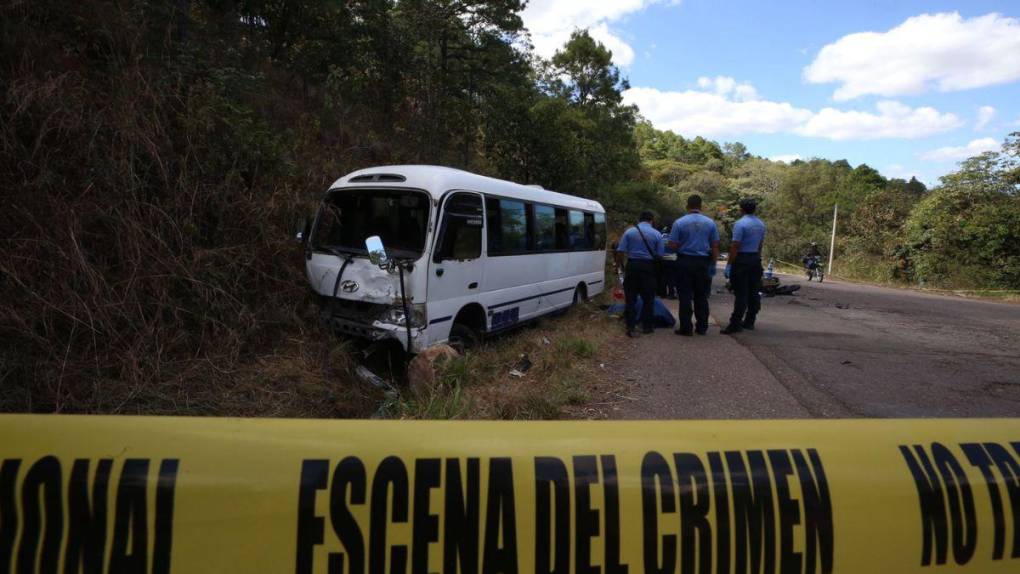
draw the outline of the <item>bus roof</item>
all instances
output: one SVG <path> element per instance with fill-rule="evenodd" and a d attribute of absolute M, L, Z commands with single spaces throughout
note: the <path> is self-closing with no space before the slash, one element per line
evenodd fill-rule
<path fill-rule="evenodd" d="M 597 201 L 547 190 L 531 185 L 525 185 L 480 175 L 457 169 L 439 166 L 423 165 L 396 165 L 372 167 L 356 171 L 339 178 L 330 189 L 364 187 L 405 187 L 426 190 L 434 199 L 438 199 L 448 190 L 465 190 L 486 193 L 533 202 L 553 204 L 559 206 L 603 213 L 604 207 Z"/>

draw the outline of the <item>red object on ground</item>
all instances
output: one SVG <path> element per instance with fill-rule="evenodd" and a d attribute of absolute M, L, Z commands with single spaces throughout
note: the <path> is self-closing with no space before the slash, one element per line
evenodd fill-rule
<path fill-rule="evenodd" d="M 612 291 L 612 296 L 614 300 L 624 300 L 625 296 L 623 290 L 619 286 L 615 286 Z"/>

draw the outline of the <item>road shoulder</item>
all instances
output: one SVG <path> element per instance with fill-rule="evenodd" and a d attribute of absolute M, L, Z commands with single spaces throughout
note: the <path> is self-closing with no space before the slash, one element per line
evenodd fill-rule
<path fill-rule="evenodd" d="M 814 416 L 810 410 L 800 403 L 766 366 L 749 350 L 731 337 L 719 334 L 718 322 L 714 318 L 707 336 L 682 337 L 674 335 L 671 329 L 659 329 L 653 334 L 630 340 L 624 335 L 622 325 L 610 344 L 616 351 L 610 363 L 605 365 L 604 374 L 616 389 L 605 407 L 607 417 L 617 419 L 736 419 L 803 418 Z M 729 298 L 712 296 L 712 303 L 728 307 Z M 664 301 L 675 315 L 677 301 Z"/>

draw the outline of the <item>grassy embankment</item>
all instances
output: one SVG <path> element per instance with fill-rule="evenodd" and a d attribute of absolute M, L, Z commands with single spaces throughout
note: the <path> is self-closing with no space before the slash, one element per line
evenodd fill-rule
<path fill-rule="evenodd" d="M 617 325 L 596 304 L 604 298 L 600 297 L 570 310 L 562 316 L 549 318 L 488 342 L 443 366 L 435 386 L 421 397 L 416 397 L 406 390 L 389 396 L 378 411 L 379 416 L 399 418 L 444 419 L 516 419 L 533 420 L 600 417 L 598 409 L 585 408 L 595 398 L 601 377 L 600 358 Z M 533 364 L 521 377 L 511 376 L 510 371 L 520 364 L 523 356 Z"/>

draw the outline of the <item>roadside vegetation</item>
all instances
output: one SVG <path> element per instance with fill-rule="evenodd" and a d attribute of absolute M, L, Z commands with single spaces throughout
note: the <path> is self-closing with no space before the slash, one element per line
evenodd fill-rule
<path fill-rule="evenodd" d="M 386 417 L 416 419 L 481 419 L 536 420 L 599 416 L 599 411 L 585 408 L 597 397 L 596 385 L 603 377 L 599 360 L 604 360 L 606 342 L 619 332 L 618 321 L 610 318 L 592 301 L 571 309 L 563 316 L 546 319 L 493 340 L 440 366 L 437 384 L 417 397 L 406 390 L 390 394 L 377 414 Z"/>
<path fill-rule="evenodd" d="M 761 215 L 769 227 L 764 255 L 797 265 L 813 240 L 828 254 L 834 204 L 840 206 L 835 265 L 837 274 L 857 280 L 945 289 L 1020 290 L 1020 133 L 1010 134 L 998 152 L 988 152 L 960 163 L 959 170 L 943 177 L 938 186 L 930 189 L 917 180 L 889 179 L 865 164 L 854 167 L 844 160 L 806 159 L 787 164 L 752 156 L 741 143 L 718 144 L 698 138 L 688 140 L 642 122 L 636 128 L 637 143 L 648 179 L 674 196 L 674 205 L 691 193 L 701 193 L 708 201 L 708 209 L 720 224 L 725 248 L 731 225 L 739 215 L 737 204 L 742 197 L 758 198 Z"/>
<path fill-rule="evenodd" d="M 461 416 L 460 405 L 467 400 L 470 417 L 541 418 L 563 413 L 584 391 L 551 357 L 582 361 L 587 346 L 555 336 L 539 350 L 526 330 L 447 367 L 445 389 L 431 402 L 387 399 L 353 377 L 354 354 L 318 325 L 292 232 L 334 179 L 356 168 L 393 163 L 442 164 L 601 200 L 617 233 L 649 207 L 664 223 L 679 215 L 684 196 L 702 193 L 726 231 L 739 196 L 758 196 L 770 228 L 768 247 L 779 258 L 797 258 L 809 240 L 825 242 L 833 204 L 839 202 L 844 229 L 837 248 L 842 273 L 943 287 L 1020 289 L 1020 208 L 1017 134 L 1005 141 L 1002 152 L 972 159 L 930 191 L 917 181 L 888 180 L 869 167 L 818 159 L 781 164 L 754 156 L 745 146 L 655 130 L 620 96 L 627 85 L 606 49 L 581 30 L 548 62 L 531 52 L 520 18 L 521 0 L 365 0 L 357 2 L 149 0 L 74 2 L 38 0 L 0 5 L 0 175 L 5 183 L 0 221 L 0 411 L 277 416 L 370 416 L 381 411 L 391 416 Z M 550 381 L 530 401 L 499 399 L 497 390 L 538 379 Z M 511 382 L 503 371 L 513 354 L 533 353 L 534 372 Z M 585 327 L 575 335 L 597 346 L 597 333 Z"/>

